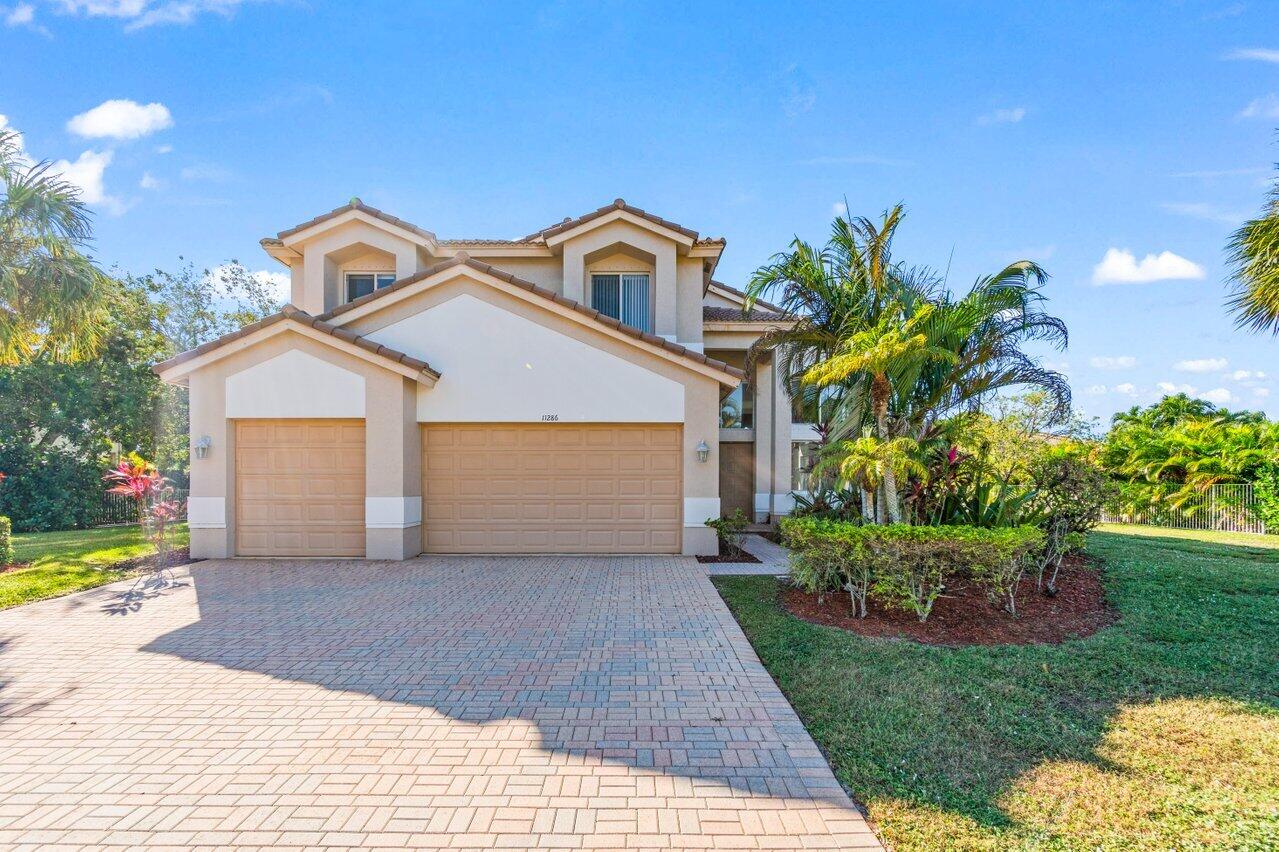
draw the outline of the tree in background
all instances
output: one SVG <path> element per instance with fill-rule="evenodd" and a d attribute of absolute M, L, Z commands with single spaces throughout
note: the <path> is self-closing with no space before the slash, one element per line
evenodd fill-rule
<path fill-rule="evenodd" d="M 151 369 L 155 363 L 271 313 L 275 307 L 263 283 L 236 263 L 218 268 L 231 273 L 197 272 L 189 263 L 176 273 L 156 272 L 151 275 L 111 280 L 105 307 L 107 320 L 96 358 L 76 364 L 61 363 L 45 352 L 19 365 L 0 366 L 0 470 L 10 475 L 0 493 L 0 514 L 9 515 L 19 530 L 50 530 L 90 525 L 105 493 L 100 472 L 131 452 L 155 461 L 160 470 L 179 485 L 186 483 L 189 467 L 187 390 L 162 384 Z"/>
<path fill-rule="evenodd" d="M 91 238 L 90 216 L 77 188 L 51 172 L 49 162 L 32 163 L 23 152 L 21 135 L 12 130 L 0 130 L 0 269 L 0 366 L 22 363 L 38 357 L 64 362 L 79 360 L 98 352 L 107 328 L 111 283 L 84 251 Z"/>
<path fill-rule="evenodd" d="M 1279 336 L 1279 182 L 1269 192 L 1260 216 L 1243 224 L 1232 236 L 1227 248 L 1229 260 L 1233 268 L 1231 278 L 1233 289 L 1227 305 L 1235 315 L 1239 326 L 1260 332 L 1270 332 Z"/>

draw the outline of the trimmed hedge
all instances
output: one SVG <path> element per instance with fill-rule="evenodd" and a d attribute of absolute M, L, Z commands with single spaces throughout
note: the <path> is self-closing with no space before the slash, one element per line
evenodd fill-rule
<path fill-rule="evenodd" d="M 923 622 L 948 582 L 957 577 L 968 577 L 985 586 L 992 601 L 1015 613 L 1017 583 L 1046 543 L 1043 531 L 1033 526 L 990 528 L 958 526 L 865 525 L 807 517 L 781 520 L 782 539 L 792 551 L 792 579 L 802 589 L 819 595 L 842 589 L 850 594 L 855 612 L 864 617 L 868 599 L 889 608 L 911 611 Z"/>
<path fill-rule="evenodd" d="M 4 516 L 0 516 L 0 566 L 6 565 L 15 561 L 15 553 L 12 541 L 11 523 L 9 518 Z"/>

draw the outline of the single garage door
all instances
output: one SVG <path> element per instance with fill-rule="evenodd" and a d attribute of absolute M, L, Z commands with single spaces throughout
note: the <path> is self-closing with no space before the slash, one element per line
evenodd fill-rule
<path fill-rule="evenodd" d="M 365 556 L 364 502 L 365 498 L 365 431 L 363 421 L 355 420 L 242 420 L 236 422 L 236 502 L 237 554 L 244 556 Z"/>
<path fill-rule="evenodd" d="M 428 552 L 679 553 L 682 516 L 681 433 L 679 424 L 624 425 L 604 424 L 434 424 L 423 427 L 424 507 L 424 550 Z"/>

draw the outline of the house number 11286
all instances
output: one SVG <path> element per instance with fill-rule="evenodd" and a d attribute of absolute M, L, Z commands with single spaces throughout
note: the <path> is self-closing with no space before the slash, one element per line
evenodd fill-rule
<path fill-rule="evenodd" d="M 543 414 L 541 417 L 542 421 L 547 422 L 554 422 L 559 421 L 559 414 Z"/>

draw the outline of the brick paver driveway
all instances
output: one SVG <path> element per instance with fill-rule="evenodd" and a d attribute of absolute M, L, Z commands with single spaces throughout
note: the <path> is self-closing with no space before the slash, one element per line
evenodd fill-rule
<path fill-rule="evenodd" d="M 691 558 L 424 558 L 407 563 L 226 561 L 199 563 L 178 575 L 178 587 L 125 596 L 126 583 L 0 613 L 0 845 L 88 845 L 577 848 L 858 848 L 878 845 L 701 570 Z"/>

